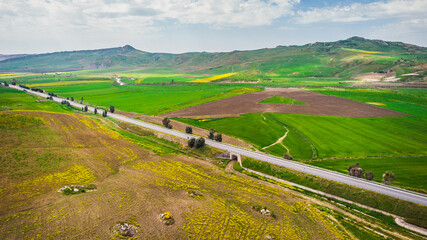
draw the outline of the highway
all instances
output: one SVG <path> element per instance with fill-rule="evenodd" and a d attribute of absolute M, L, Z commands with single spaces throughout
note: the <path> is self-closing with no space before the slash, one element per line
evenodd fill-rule
<path fill-rule="evenodd" d="M 422 194 L 399 188 L 355 177 L 305 164 L 292 161 L 277 157 L 228 144 L 226 143 L 218 142 L 206 139 L 206 145 L 226 151 L 238 154 L 294 170 L 342 183 L 379 193 L 407 201 L 427 206 L 427 195 Z M 109 112 L 108 116 L 115 119 L 133 124 L 177 137 L 187 139 L 200 137 L 198 136 L 189 134 L 157 125 L 134 119 L 118 114 L 114 114 Z M 10 87 L 46 98 L 48 95 L 44 93 L 36 92 L 21 88 L 18 86 L 9 85 Z M 71 105 L 80 108 L 87 106 L 75 102 L 69 101 Z M 53 97 L 54 101 L 60 102 L 67 99 Z M 92 112 L 95 111 L 93 107 L 88 106 L 88 110 Z M 98 114 L 103 113 L 99 111 Z"/>

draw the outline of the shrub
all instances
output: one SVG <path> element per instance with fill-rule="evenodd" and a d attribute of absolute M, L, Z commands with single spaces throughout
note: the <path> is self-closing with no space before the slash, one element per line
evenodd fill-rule
<path fill-rule="evenodd" d="M 383 183 L 389 185 L 391 185 L 393 181 L 395 178 L 395 176 L 393 172 L 392 171 L 388 171 L 384 173 L 382 177 L 383 179 Z"/>
<path fill-rule="evenodd" d="M 110 106 L 110 112 L 113 113 L 114 113 L 115 109 L 114 106 Z"/>
<path fill-rule="evenodd" d="M 205 139 L 201 137 L 197 139 L 195 143 L 195 148 L 200 148 L 204 146 L 205 144 Z"/>
<path fill-rule="evenodd" d="M 194 138 L 190 138 L 188 141 L 188 147 L 192 148 L 193 147 L 195 146 L 196 139 Z"/>
<path fill-rule="evenodd" d="M 214 140 L 214 135 L 215 131 L 211 128 L 208 135 L 208 139 Z"/>
<path fill-rule="evenodd" d="M 172 125 L 170 123 L 170 118 L 169 120 L 166 116 L 162 121 L 162 123 L 164 126 L 165 127 L 169 129 L 172 129 Z"/>
<path fill-rule="evenodd" d="M 186 133 L 191 134 L 192 134 L 192 127 L 188 126 L 186 126 L 185 131 Z"/>
<path fill-rule="evenodd" d="M 365 176 L 367 180 L 373 180 L 374 176 L 373 172 L 371 171 L 367 172 L 366 172 Z"/>
<path fill-rule="evenodd" d="M 215 141 L 222 142 L 222 135 L 223 134 L 219 133 L 215 136 Z"/>
<path fill-rule="evenodd" d="M 293 160 L 293 156 L 287 153 L 286 152 L 283 156 L 284 159 Z"/>

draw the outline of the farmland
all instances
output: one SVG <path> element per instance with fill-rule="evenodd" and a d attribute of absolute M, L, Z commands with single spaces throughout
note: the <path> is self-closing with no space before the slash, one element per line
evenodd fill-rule
<path fill-rule="evenodd" d="M 165 145 L 147 145 L 144 139 L 135 138 L 123 132 L 104 120 L 70 112 L 63 113 L 20 110 L 22 111 L 4 111 L 0 113 L 2 165 L 0 176 L 3 183 L 1 192 L 0 233 L 2 239 L 17 238 L 114 238 L 110 229 L 117 221 L 129 221 L 139 226 L 138 236 L 158 239 L 196 237 L 215 238 L 219 237 L 247 239 L 267 235 L 282 238 L 304 239 L 314 237 L 322 239 L 341 239 L 348 236 L 329 213 L 310 203 L 311 200 L 298 197 L 281 188 L 265 185 L 240 176 L 224 172 L 210 163 L 172 151 L 158 151 Z M 95 183 L 98 190 L 71 196 L 63 195 L 56 190 L 65 185 Z M 175 225 L 166 226 L 158 220 L 159 214 L 166 211 L 171 212 L 175 220 Z M 275 213 L 276 218 L 262 215 L 251 208 L 255 205 L 266 206 Z M 187 196 L 188 190 L 199 190 L 204 196 L 196 198 Z M 23 93 L 14 93 L 19 96 L 28 96 Z M 349 229 L 356 224 L 351 220 Z M 11 156 L 15 161 L 9 163 Z"/>
<path fill-rule="evenodd" d="M 427 194 L 427 132 L 425 48 L 406 44 L 362 39 L 356 37 L 331 43 L 319 43 L 223 53 L 195 53 L 169 54 L 144 52 L 127 45 L 119 48 L 34 55 L 0 61 L 0 82 L 23 84 L 104 109 L 114 106 L 116 113 L 161 125 L 164 117 L 170 117 L 174 130 L 185 131 L 189 125 L 194 134 L 207 138 L 210 129 L 222 134 L 222 141 L 231 144 L 346 174 L 350 165 L 358 162 L 360 167 L 374 174 L 373 181 L 381 182 L 383 172 L 392 171 L 396 177 L 392 185 Z M 370 239 L 417 237 L 398 227 L 392 218 L 361 208 L 347 208 L 313 193 L 242 171 L 241 167 L 225 159 L 215 158 L 221 151 L 205 146 L 200 149 L 188 148 L 186 139 L 180 139 L 106 117 L 101 117 L 8 88 L 0 85 L 0 239 L 119 239 L 123 237 L 112 233 L 113 226 L 121 221 L 131 223 L 138 228 L 137 238 L 146 239 Z M 425 226 L 425 207 L 250 159 L 243 159 L 243 166 L 398 215 L 415 224 Z M 382 88 L 359 78 L 360 74 L 389 75 L 397 78 L 394 83 L 379 79 L 374 82 L 387 87 Z M 73 185 L 97 187 L 95 191 L 62 194 L 58 189 Z M 174 224 L 165 226 L 160 217 L 163 212 L 173 216 Z M 261 214 L 261 209 L 272 211 L 271 215 Z"/>

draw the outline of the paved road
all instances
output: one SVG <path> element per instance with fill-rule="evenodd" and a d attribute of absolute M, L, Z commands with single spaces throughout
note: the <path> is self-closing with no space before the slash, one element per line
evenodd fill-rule
<path fill-rule="evenodd" d="M 277 157 L 228 144 L 214 141 L 206 139 L 206 144 L 213 147 L 259 160 L 298 171 L 317 176 L 327 179 L 343 183 L 379 193 L 412 202 L 427 206 L 427 196 L 423 194 L 414 192 L 399 188 L 386 185 L 379 183 L 366 180 L 312 166 L 292 161 Z M 118 114 L 108 113 L 108 116 L 119 120 L 137 125 L 174 136 L 186 139 L 197 136 L 171 129 L 168 129 L 161 126 L 126 117 Z M 27 92 L 47 98 L 47 94 L 26 90 Z M 80 108 L 84 107 L 85 105 L 69 101 L 71 105 Z M 53 100 L 59 102 L 63 101 L 65 99 L 54 97 Z M 25 90 L 17 86 L 10 85 L 10 87 L 20 90 Z M 88 107 L 88 111 L 94 112 L 94 107 Z"/>

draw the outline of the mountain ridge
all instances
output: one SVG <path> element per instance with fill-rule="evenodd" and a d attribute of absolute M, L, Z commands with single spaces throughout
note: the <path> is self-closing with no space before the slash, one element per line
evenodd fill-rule
<path fill-rule="evenodd" d="M 224 52 L 190 52 L 177 54 L 169 53 L 152 53 L 139 50 L 129 45 L 120 47 L 88 50 L 67 51 L 26 55 L 11 57 L 0 61 L 0 72 L 35 72 L 58 71 L 72 71 L 90 69 L 116 68 L 125 69 L 140 67 L 155 67 L 174 68 L 181 72 L 193 72 L 202 69 L 214 69 L 223 68 L 236 65 L 237 69 L 246 69 L 258 62 L 285 62 L 289 60 L 290 56 L 298 56 L 302 58 L 307 55 L 319 56 L 330 55 L 334 57 L 340 55 L 343 51 L 347 51 L 353 49 L 364 51 L 373 51 L 383 53 L 422 54 L 426 54 L 426 48 L 410 44 L 399 42 L 392 42 L 380 40 L 372 40 L 359 37 L 353 37 L 346 39 L 333 42 L 318 42 L 301 45 L 282 46 L 280 45 L 274 48 L 267 48 L 251 50 Z"/>

